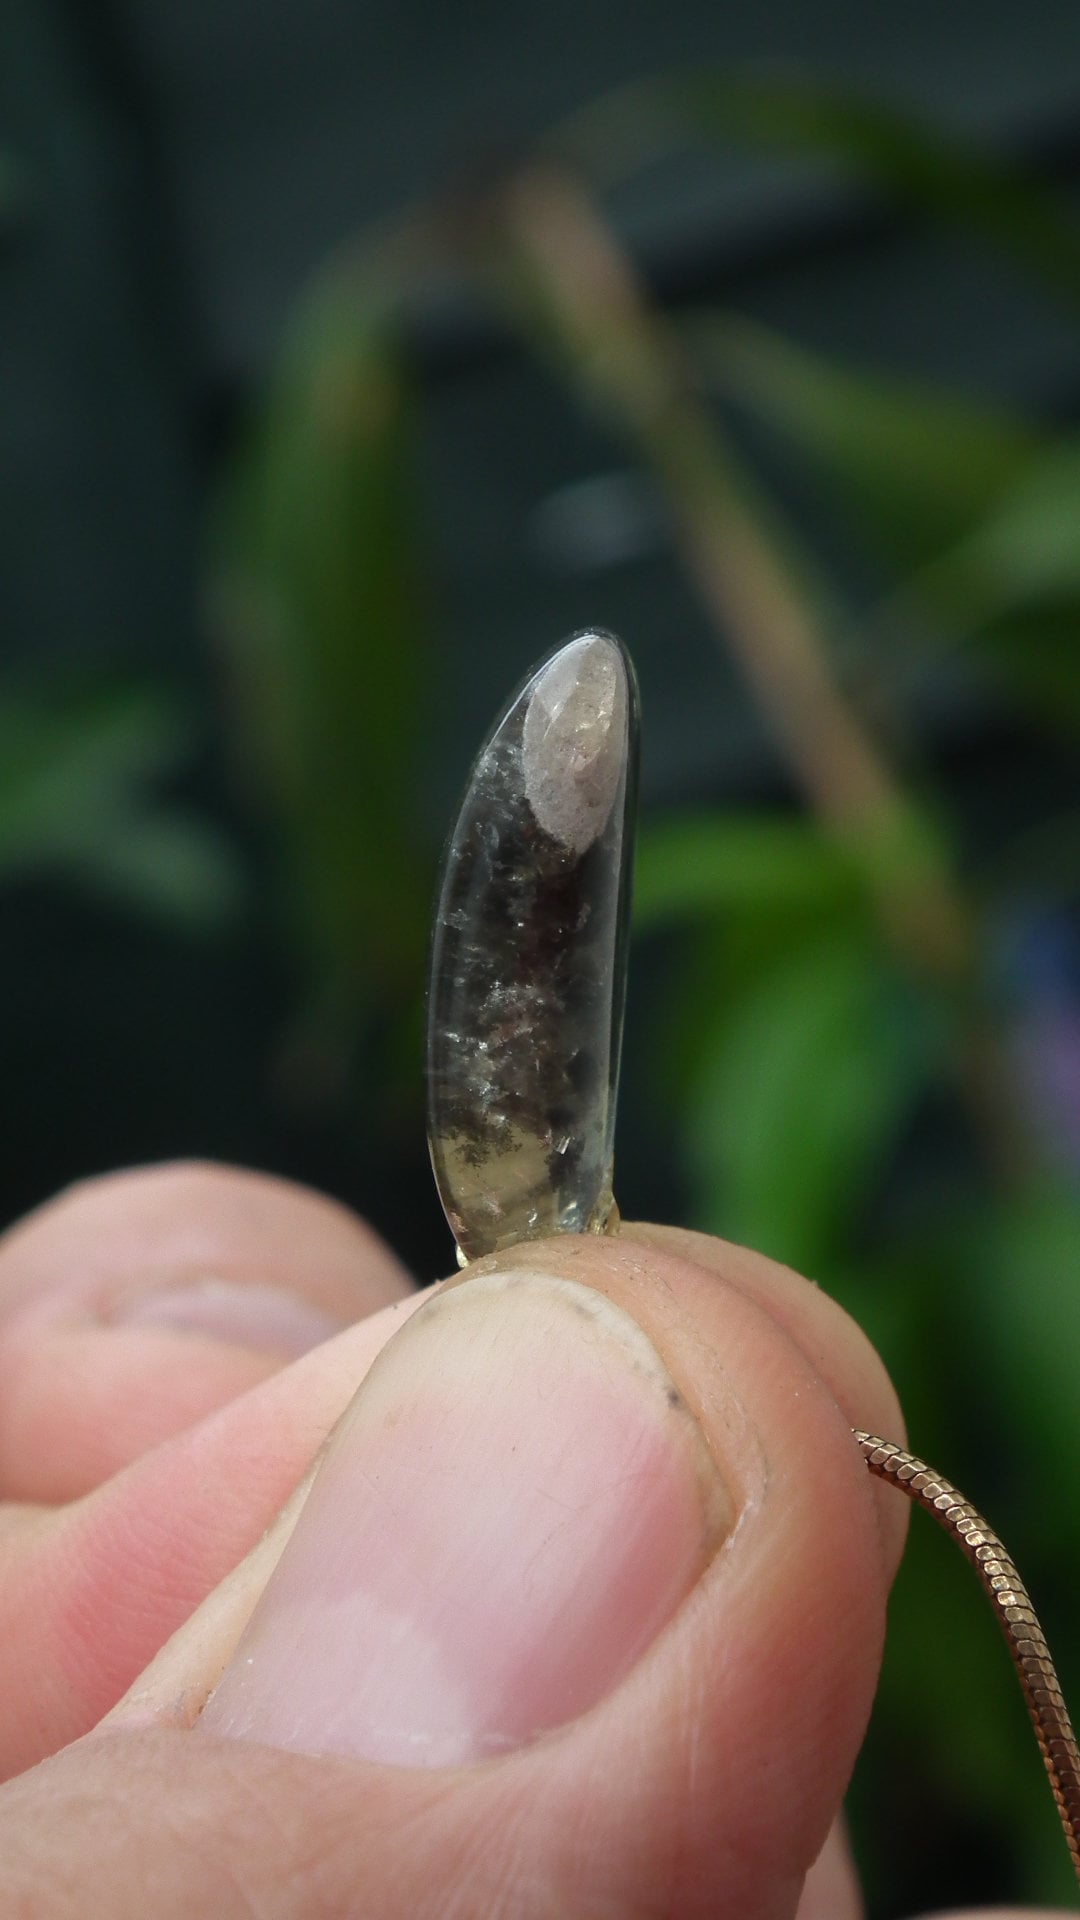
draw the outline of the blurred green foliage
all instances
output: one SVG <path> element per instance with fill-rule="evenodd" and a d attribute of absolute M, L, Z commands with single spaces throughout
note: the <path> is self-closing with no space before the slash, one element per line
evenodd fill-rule
<path fill-rule="evenodd" d="M 676 551 L 756 693 L 802 801 L 797 811 L 713 811 L 644 822 L 637 873 L 636 932 L 664 956 L 670 986 L 652 1038 L 656 1113 L 676 1131 L 691 1223 L 744 1240 L 807 1271 L 837 1293 L 881 1344 L 907 1403 L 915 1444 L 991 1509 L 1061 1643 L 1080 1573 L 1080 1523 L 1059 1496 L 1040 1514 L 1032 1488 L 1070 1488 L 1080 1452 L 1080 1168 L 1053 1142 L 1053 1100 L 996 967 L 1004 927 L 1049 901 L 1076 907 L 1076 822 L 1040 821 L 1023 848 L 1002 847 L 974 873 L 932 765 L 877 721 L 902 712 L 913 661 L 949 658 L 973 688 L 1000 687 L 1056 739 L 1080 728 L 1080 457 L 1075 436 L 979 397 L 915 384 L 885 369 L 838 365 L 731 312 L 657 313 L 596 202 L 617 179 L 667 147 L 723 138 L 811 155 L 986 248 L 1080 321 L 1080 224 L 1046 189 L 939 129 L 826 86 L 697 75 L 641 85 L 575 117 L 515 179 L 453 206 L 434 204 L 326 269 L 297 318 L 272 382 L 223 477 L 208 542 L 207 593 L 225 668 L 225 716 L 272 854 L 279 926 L 300 968 L 300 1027 L 314 1046 L 348 1061 L 364 1045 L 369 1106 L 419 1083 L 419 1011 L 433 853 L 416 814 L 418 775 L 437 677 L 417 460 L 424 404 L 409 371 L 407 311 L 412 278 L 453 271 L 561 375 L 568 407 L 588 405 L 646 468 L 669 509 Z M 909 1816 L 931 1841 L 992 1833 L 983 1897 L 1068 1899 L 1069 1870 L 1013 1685 L 969 1577 L 920 1523 L 898 1590 L 878 1721 L 855 1792 L 858 1839 L 877 1915 L 938 1892 L 911 1875 Z M 238 898 L 240 858 L 159 792 L 183 742 L 159 700 L 123 693 L 64 710 L 11 693 L 0 706 L 0 876 L 42 861 L 153 907 L 209 920 Z M 742 448 L 737 420 L 752 420 L 780 460 L 833 494 L 882 585 L 875 604 L 855 606 L 824 551 L 808 553 Z M 1080 1655 L 1065 1640 L 1062 1677 L 1080 1693 Z M 896 1831 L 859 1815 L 888 1801 Z M 1054 1005 L 1064 1047 L 1077 1009 Z"/>
<path fill-rule="evenodd" d="M 268 394 L 225 479 L 213 530 L 209 584 L 216 624 L 225 647 L 234 731 L 254 791 L 268 801 L 274 822 L 283 934 L 295 944 L 305 986 L 300 1039 L 318 1051 L 349 1052 L 363 1023 L 407 1024 L 421 990 L 430 889 L 430 853 L 418 832 L 416 798 L 429 715 L 423 697 L 429 640 L 424 621 L 413 442 L 415 406 L 396 334 L 377 287 L 347 270 L 327 273 L 296 320 Z"/>
<path fill-rule="evenodd" d="M 158 791 L 190 753 L 192 734 L 173 701 L 155 691 L 129 686 L 58 694 L 15 684 L 0 693 L 0 884 L 40 871 L 51 872 L 105 897 L 189 928 L 216 929 L 236 911 L 244 888 L 242 869 L 236 852 L 207 821 Z"/>
<path fill-rule="evenodd" d="M 892 565 L 909 573 L 970 533 L 999 502 L 1041 449 L 1042 437 L 1032 423 L 972 397 L 835 364 L 738 316 L 696 314 L 689 338 L 697 361 L 710 385 L 724 399 L 751 412 L 786 445 L 808 460 L 836 491 Z"/>

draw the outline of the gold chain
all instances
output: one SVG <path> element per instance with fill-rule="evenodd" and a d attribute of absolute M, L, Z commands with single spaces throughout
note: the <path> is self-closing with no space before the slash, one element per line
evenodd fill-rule
<path fill-rule="evenodd" d="M 1018 1571 L 998 1537 L 966 1498 L 950 1482 L 910 1452 L 859 1430 L 854 1435 L 872 1475 L 895 1484 L 952 1535 L 975 1569 L 1001 1627 L 1020 1680 L 1078 1881 L 1080 1877 L 1080 1751 L 1043 1630 Z"/>

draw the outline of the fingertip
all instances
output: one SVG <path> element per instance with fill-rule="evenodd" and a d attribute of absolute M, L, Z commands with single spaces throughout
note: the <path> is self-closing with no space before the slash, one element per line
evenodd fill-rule
<path fill-rule="evenodd" d="M 80 1303 L 108 1317 L 120 1303 L 151 1286 L 205 1276 L 278 1283 L 340 1322 L 357 1318 L 411 1291 L 412 1278 L 372 1228 L 342 1203 L 283 1177 L 207 1161 L 177 1160 L 90 1177 L 72 1184 L 0 1235 L 0 1316 L 30 1299 L 61 1300 L 66 1308 Z"/>
<path fill-rule="evenodd" d="M 853 1425 L 885 1432 L 902 1444 L 906 1436 L 902 1410 L 884 1362 L 860 1326 L 829 1293 L 794 1270 L 752 1249 L 693 1230 L 646 1223 L 624 1223 L 621 1232 L 628 1238 L 661 1247 L 714 1274 L 756 1299 L 795 1340 L 832 1390 Z"/>
<path fill-rule="evenodd" d="M 766 1312 L 799 1347 L 822 1382 L 828 1387 L 851 1427 L 906 1445 L 906 1424 L 896 1391 L 884 1362 L 861 1327 L 829 1293 L 794 1270 L 748 1248 L 688 1229 L 634 1222 L 624 1224 L 621 1231 L 626 1238 L 673 1253 L 744 1293 Z M 875 1484 L 871 1490 L 880 1525 L 883 1552 L 891 1579 L 900 1564 L 910 1516 L 908 1502 L 897 1498 L 893 1488 Z"/>
<path fill-rule="evenodd" d="M 337 1202 L 276 1177 L 199 1162 L 178 1162 L 104 1176 L 74 1185 L 0 1238 L 0 1497 L 55 1503 L 78 1497 L 148 1449 L 252 1388 L 288 1361 L 413 1290 L 408 1275 L 372 1229 Z"/>
<path fill-rule="evenodd" d="M 181 1695 L 203 1699 L 220 1636 L 217 1625 L 208 1639 L 200 1604 L 235 1573 L 224 1616 L 251 1606 L 281 1544 L 283 1520 L 296 1514 L 299 1484 L 377 1353 L 423 1298 L 415 1294 L 373 1315 L 153 1446 L 85 1495 L 58 1510 L 6 1506 L 5 1579 L 0 1582 L 0 1779 L 35 1763 L 85 1732 L 108 1711 L 178 1630 L 190 1625 L 191 1637 L 172 1651 L 157 1691 L 149 1671 L 145 1676 L 159 1716 Z"/>

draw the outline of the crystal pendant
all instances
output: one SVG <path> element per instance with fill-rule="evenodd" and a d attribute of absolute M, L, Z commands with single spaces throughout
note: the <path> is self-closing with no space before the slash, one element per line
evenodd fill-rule
<path fill-rule="evenodd" d="M 636 686 L 631 663 L 617 638 L 592 630 L 573 637 L 533 671 L 504 712 L 478 756 L 445 857 L 435 914 L 428 1014 L 428 1110 L 430 1151 L 439 1192 L 463 1261 L 545 1234 L 603 1230 L 612 1211 L 611 1168 L 623 1007 L 638 733 Z"/>

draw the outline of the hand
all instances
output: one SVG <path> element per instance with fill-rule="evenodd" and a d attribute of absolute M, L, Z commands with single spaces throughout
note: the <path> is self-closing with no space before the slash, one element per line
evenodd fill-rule
<path fill-rule="evenodd" d="M 421 1296 L 375 1237 L 341 1208 L 285 1183 L 221 1170 L 178 1166 L 75 1188 L 0 1241 L 0 1824 L 0 1911 L 44 1920 L 369 1917 L 373 1920 L 646 1920 L 855 1920 L 862 1909 L 837 1817 L 872 1698 L 907 1505 L 866 1473 L 851 1426 L 903 1438 L 896 1400 L 877 1356 L 834 1302 L 786 1270 L 724 1243 L 657 1227 L 521 1247 Z"/>

